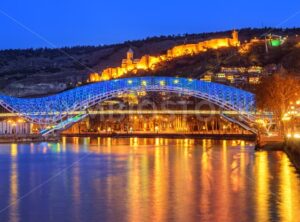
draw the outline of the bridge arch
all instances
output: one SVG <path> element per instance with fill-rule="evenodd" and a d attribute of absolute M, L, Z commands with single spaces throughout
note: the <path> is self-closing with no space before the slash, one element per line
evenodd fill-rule
<path fill-rule="evenodd" d="M 16 113 L 30 121 L 37 124 L 56 124 L 69 116 L 69 113 L 76 111 L 84 111 L 88 108 L 108 99 L 124 93 L 143 90 L 149 92 L 167 92 L 178 93 L 191 96 L 205 100 L 214 104 L 225 110 L 230 110 L 238 112 L 241 118 L 248 122 L 254 121 L 254 117 L 250 113 L 255 110 L 255 97 L 252 93 L 232 87 L 216 83 L 206 82 L 200 80 L 183 78 L 169 77 L 151 77 L 141 77 L 118 79 L 95 83 L 79 87 L 54 95 L 37 98 L 18 98 L 0 94 L 0 105 L 12 112 Z"/>

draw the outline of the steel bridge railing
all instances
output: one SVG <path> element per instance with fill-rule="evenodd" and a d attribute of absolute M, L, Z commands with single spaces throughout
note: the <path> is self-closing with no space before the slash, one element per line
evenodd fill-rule
<path fill-rule="evenodd" d="M 254 116 L 250 113 L 255 110 L 255 96 L 251 93 L 232 87 L 216 83 L 206 82 L 193 79 L 170 77 L 139 77 L 135 78 L 119 79 L 95 83 L 80 87 L 75 88 L 58 94 L 39 98 L 19 98 L 11 97 L 6 95 L 0 94 L 0 105 L 11 112 L 16 113 L 22 117 L 27 119 L 31 122 L 39 124 L 56 124 L 64 119 L 68 117 L 69 113 L 77 111 L 83 111 L 96 104 L 123 93 L 135 91 L 155 91 L 177 93 L 193 96 L 210 102 L 217 105 L 226 110 L 231 110 L 239 112 L 241 116 L 250 122 L 255 120 Z"/>

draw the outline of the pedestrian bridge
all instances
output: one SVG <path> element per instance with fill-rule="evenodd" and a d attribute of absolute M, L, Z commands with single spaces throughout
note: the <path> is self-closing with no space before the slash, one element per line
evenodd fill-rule
<path fill-rule="evenodd" d="M 234 119 L 228 117 L 223 115 L 228 121 L 234 122 L 247 129 L 255 132 L 253 125 L 255 118 L 251 113 L 255 110 L 255 97 L 252 93 L 228 86 L 216 83 L 207 82 L 193 79 L 170 77 L 142 77 L 119 79 L 112 80 L 95 83 L 79 87 L 54 95 L 37 98 L 18 98 L 0 94 L 0 104 L 10 112 L 15 113 L 33 123 L 41 125 L 48 129 L 44 133 L 51 131 L 60 130 L 79 121 L 88 115 L 87 109 L 99 103 L 124 93 L 135 91 L 160 92 L 168 92 L 191 96 L 205 100 L 220 107 L 221 109 L 237 112 L 239 117 Z M 71 114 L 77 111 L 81 114 Z"/>

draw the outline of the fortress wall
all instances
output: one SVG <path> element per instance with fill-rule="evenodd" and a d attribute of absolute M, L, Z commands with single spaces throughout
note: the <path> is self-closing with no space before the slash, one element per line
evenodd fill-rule
<path fill-rule="evenodd" d="M 166 55 L 156 56 L 158 57 L 147 55 L 140 58 L 142 59 L 133 59 L 133 52 L 131 49 L 127 54 L 127 59 L 123 59 L 121 67 L 112 68 L 108 68 L 104 70 L 101 74 L 93 73 L 90 76 L 90 81 L 93 82 L 104 80 L 108 80 L 114 78 L 118 78 L 127 73 L 131 71 L 137 72 L 137 70 L 143 70 L 154 69 L 158 63 L 187 55 L 198 54 L 204 52 L 208 49 L 218 49 L 224 47 L 235 47 L 240 45 L 238 38 L 238 33 L 233 31 L 232 38 L 227 38 L 213 39 L 195 44 L 189 44 L 176 46 L 169 50 L 168 50 Z"/>

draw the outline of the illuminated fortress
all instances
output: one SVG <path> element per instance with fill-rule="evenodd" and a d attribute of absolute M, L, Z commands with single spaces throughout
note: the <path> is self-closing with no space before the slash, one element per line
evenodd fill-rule
<path fill-rule="evenodd" d="M 131 48 L 127 53 L 127 58 L 122 60 L 122 65 L 119 67 L 113 67 L 105 69 L 101 74 L 95 73 L 90 74 L 89 81 L 91 82 L 95 82 L 113 79 L 121 77 L 126 74 L 130 72 L 136 72 L 139 70 L 154 70 L 157 64 L 165 61 L 169 61 L 176 58 L 188 55 L 193 55 L 202 53 L 210 49 L 217 49 L 225 47 L 236 47 L 240 46 L 240 43 L 237 30 L 232 32 L 232 38 L 227 38 L 213 39 L 197 43 L 198 44 L 188 44 L 176 46 L 166 52 L 168 53 L 163 55 L 157 56 L 145 55 L 138 59 L 134 59 L 134 53 Z"/>

